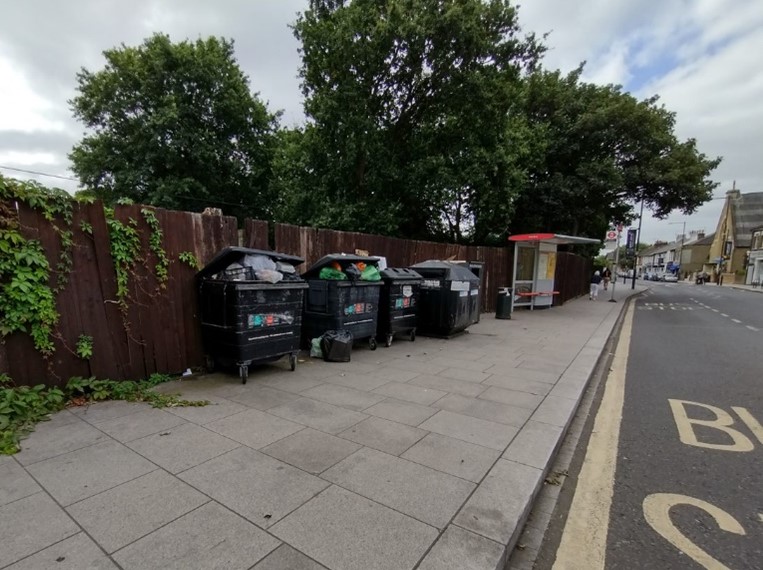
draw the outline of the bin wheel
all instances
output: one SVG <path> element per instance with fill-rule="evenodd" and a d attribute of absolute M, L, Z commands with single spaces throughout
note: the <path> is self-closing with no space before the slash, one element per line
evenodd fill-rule
<path fill-rule="evenodd" d="M 370 337 L 368 342 L 369 346 L 369 349 L 373 351 L 376 350 L 377 346 L 377 343 L 375 338 L 374 337 Z"/>
<path fill-rule="evenodd" d="M 240 376 L 242 381 L 242 385 L 247 383 L 248 375 L 248 365 L 240 365 L 239 368 Z"/>
<path fill-rule="evenodd" d="M 414 342 L 416 339 L 416 329 L 412 329 L 409 334 L 409 338 L 411 342 Z"/>
<path fill-rule="evenodd" d="M 385 345 L 387 348 L 391 346 L 393 341 L 394 336 L 393 334 L 389 334 L 386 336 Z"/>
<path fill-rule="evenodd" d="M 295 354 L 290 354 L 289 358 L 289 362 L 290 368 L 292 372 L 295 371 L 297 364 L 297 355 Z"/>

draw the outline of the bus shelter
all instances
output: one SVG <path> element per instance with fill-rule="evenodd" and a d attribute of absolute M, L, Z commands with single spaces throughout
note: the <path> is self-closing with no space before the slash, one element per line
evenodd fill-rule
<path fill-rule="evenodd" d="M 550 307 L 553 302 L 553 296 L 559 293 L 555 288 L 555 277 L 557 250 L 557 245 L 578 244 L 600 244 L 600 240 L 589 238 L 550 233 L 534 233 L 510 236 L 508 240 L 515 243 L 513 270 L 513 307 L 528 307 L 532 310 L 537 307 Z"/>

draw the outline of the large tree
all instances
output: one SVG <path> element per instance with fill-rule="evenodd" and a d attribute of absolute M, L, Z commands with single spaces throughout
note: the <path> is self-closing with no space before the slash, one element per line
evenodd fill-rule
<path fill-rule="evenodd" d="M 675 134 L 675 114 L 660 106 L 656 97 L 639 100 L 618 86 L 589 84 L 580 80 L 581 68 L 567 75 L 539 70 L 526 79 L 522 100 L 523 114 L 537 136 L 538 150 L 535 161 L 528 164 L 526 183 L 515 205 L 510 227 L 513 233 L 546 230 L 599 237 L 612 222 L 633 219 L 633 205 L 642 200 L 655 217 L 666 217 L 673 209 L 689 214 L 710 198 L 716 185 L 709 177 L 721 158 L 710 158 L 699 152 L 693 139 L 680 141 Z"/>
<path fill-rule="evenodd" d="M 222 208 L 226 213 L 239 216 L 269 216 L 273 207 L 269 187 L 277 119 L 249 89 L 248 81 L 235 60 L 233 41 L 212 38 L 174 43 L 165 35 L 156 34 L 137 47 L 121 46 L 104 52 L 106 67 L 94 73 L 83 68 L 78 75 L 78 95 L 70 102 L 74 115 L 88 128 L 84 138 L 71 152 L 70 158 L 81 183 L 109 202 L 125 197 L 138 202 L 176 209 L 198 210 L 209 206 Z"/>
<path fill-rule="evenodd" d="M 302 45 L 303 65 L 301 71 L 308 123 L 302 136 L 289 141 L 301 168 L 288 168 L 282 179 L 290 180 L 287 216 L 301 222 L 347 229 L 403 235 L 407 237 L 435 237 L 464 240 L 476 231 L 484 233 L 499 219 L 505 220 L 521 174 L 516 158 L 522 155 L 522 130 L 509 114 L 523 72 L 534 67 L 543 49 L 532 36 L 521 38 L 515 10 L 507 0 L 312 0 L 293 28 Z"/>

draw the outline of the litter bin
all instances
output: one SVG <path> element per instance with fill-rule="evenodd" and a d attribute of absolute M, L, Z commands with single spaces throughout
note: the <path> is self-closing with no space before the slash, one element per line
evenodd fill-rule
<path fill-rule="evenodd" d="M 320 278 L 321 270 L 338 264 L 343 273 L 359 263 L 369 266 L 377 267 L 378 259 L 371 257 L 346 254 L 332 254 L 323 257 L 307 270 L 301 277 L 306 280 L 308 287 L 305 299 L 304 318 L 302 333 L 305 345 L 309 345 L 311 339 L 319 337 L 328 330 L 347 330 L 351 332 L 355 341 L 367 340 L 370 349 L 375 350 L 377 346 L 376 338 L 380 290 L 382 286 L 382 281 L 368 281 L 357 278 L 349 278 L 338 280 Z"/>
<path fill-rule="evenodd" d="M 473 323 L 472 298 L 477 299 L 479 292 L 479 279 L 472 271 L 458 264 L 444 261 L 429 260 L 410 267 L 423 277 L 420 294 L 417 331 L 424 336 L 449 337 L 464 330 Z"/>
<path fill-rule="evenodd" d="M 504 287 L 499 289 L 497 300 L 495 318 L 500 319 L 511 319 L 513 300 L 513 291 L 511 287 Z"/>
<path fill-rule="evenodd" d="M 414 342 L 416 333 L 418 303 L 421 284 L 423 280 L 422 276 L 412 269 L 402 268 L 387 268 L 381 272 L 383 284 L 380 295 L 377 338 L 384 340 L 387 347 L 391 346 L 395 333 L 408 333 L 410 340 Z"/>
<path fill-rule="evenodd" d="M 237 366 L 243 383 L 247 382 L 249 366 L 253 363 L 266 362 L 288 355 L 291 369 L 295 371 L 300 344 L 304 292 L 308 286 L 294 270 L 294 266 L 304 262 L 301 258 L 271 251 L 234 247 L 224 249 L 197 274 L 202 339 L 209 366 Z"/>
<path fill-rule="evenodd" d="M 467 268 L 479 278 L 479 288 L 477 294 L 470 297 L 470 312 L 473 323 L 478 323 L 480 320 L 482 301 L 481 302 L 484 288 L 484 281 L 485 275 L 483 262 L 467 261 L 456 261 L 455 263 Z"/>

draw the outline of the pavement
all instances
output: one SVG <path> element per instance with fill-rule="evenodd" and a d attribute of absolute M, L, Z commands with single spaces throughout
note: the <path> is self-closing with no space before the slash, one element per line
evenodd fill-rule
<path fill-rule="evenodd" d="M 212 402 L 204 407 L 159 409 L 117 401 L 64 410 L 38 426 L 15 457 L 0 457 L 0 569 L 96 569 L 210 568 L 270 570 L 418 570 L 503 570 L 566 430 L 628 296 L 646 289 L 638 283 L 635 291 L 619 285 L 612 304 L 606 291 L 594 303 L 585 297 L 551 309 L 515 312 L 513 320 L 498 320 L 488 313 L 464 335 L 449 339 L 396 340 L 390 348 L 354 350 L 351 363 L 329 363 L 307 359 L 292 374 L 284 362 L 252 370 L 246 386 L 235 375 L 211 374 L 162 384 L 161 390 Z"/>

